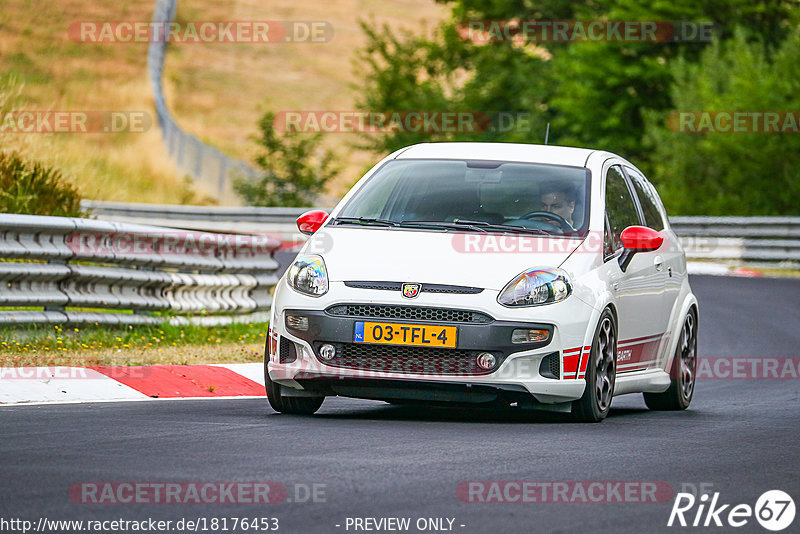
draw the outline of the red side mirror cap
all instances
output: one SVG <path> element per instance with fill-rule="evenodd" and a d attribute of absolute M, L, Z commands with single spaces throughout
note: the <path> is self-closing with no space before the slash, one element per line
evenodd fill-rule
<path fill-rule="evenodd" d="M 297 220 L 297 226 L 300 232 L 307 235 L 311 235 L 317 231 L 324 223 L 327 219 L 328 213 L 322 210 L 312 210 L 302 214 Z"/>
<path fill-rule="evenodd" d="M 661 233 L 651 228 L 640 226 L 631 226 L 624 229 L 620 236 L 624 248 L 631 251 L 640 252 L 654 251 L 662 245 L 664 238 Z"/>

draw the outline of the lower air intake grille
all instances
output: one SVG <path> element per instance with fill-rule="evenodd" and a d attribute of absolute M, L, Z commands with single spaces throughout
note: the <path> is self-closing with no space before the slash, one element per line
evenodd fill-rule
<path fill-rule="evenodd" d="M 332 306 L 327 311 L 330 315 L 374 318 L 423 320 L 430 321 L 487 324 L 492 322 L 493 318 L 483 313 L 465 310 L 406 306 L 349 304 Z"/>
<path fill-rule="evenodd" d="M 539 374 L 545 378 L 558 379 L 560 378 L 560 355 L 557 351 L 546 356 L 541 360 Z"/>
<path fill-rule="evenodd" d="M 297 357 L 295 344 L 286 338 L 281 335 L 279 346 L 279 363 L 284 364 L 293 363 Z"/>
<path fill-rule="evenodd" d="M 498 361 L 494 369 L 486 370 L 479 367 L 476 362 L 478 352 L 462 350 L 391 346 L 355 343 L 335 344 L 336 354 L 332 360 L 320 360 L 327 365 L 355 370 L 409 374 L 469 376 L 489 374 L 500 366 L 502 354 L 494 354 Z M 321 345 L 317 343 L 316 350 Z"/>

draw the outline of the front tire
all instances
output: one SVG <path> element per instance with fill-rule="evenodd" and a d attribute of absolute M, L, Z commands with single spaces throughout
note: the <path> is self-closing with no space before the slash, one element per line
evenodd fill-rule
<path fill-rule="evenodd" d="M 320 408 L 324 400 L 324 396 L 316 397 L 293 397 L 282 394 L 282 392 L 285 388 L 279 384 L 272 381 L 269 375 L 268 367 L 268 363 L 265 362 L 265 387 L 269 405 L 276 411 L 280 413 L 299 415 L 312 415 Z"/>
<path fill-rule="evenodd" d="M 614 390 L 616 373 L 617 337 L 616 321 L 610 309 L 605 309 L 601 315 L 593 339 L 586 372 L 586 387 L 582 397 L 572 403 L 572 412 L 574 419 L 580 422 L 594 423 L 602 421 L 609 413 Z"/>
<path fill-rule="evenodd" d="M 685 318 L 670 371 L 671 381 L 670 387 L 664 393 L 643 393 L 646 406 L 651 410 L 666 411 L 685 410 L 692 401 L 696 377 L 697 355 L 696 351 L 697 341 L 697 316 L 695 310 L 691 309 Z"/>

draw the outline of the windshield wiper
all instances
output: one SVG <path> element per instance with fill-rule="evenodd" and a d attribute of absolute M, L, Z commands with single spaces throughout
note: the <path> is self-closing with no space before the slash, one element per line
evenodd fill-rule
<path fill-rule="evenodd" d="M 467 229 L 480 232 L 486 232 L 487 230 L 480 225 L 458 224 L 454 222 L 434 221 L 403 221 L 399 223 L 399 227 L 415 227 L 438 228 L 444 228 L 460 230 Z"/>
<path fill-rule="evenodd" d="M 457 219 L 453 222 L 437 221 L 394 221 L 386 219 L 363 217 L 336 217 L 336 224 L 343 223 L 347 223 L 393 227 L 430 228 L 444 228 L 461 230 L 465 229 L 480 232 L 487 232 L 490 230 L 496 230 L 523 233 L 529 233 L 541 235 L 552 235 L 545 231 L 538 229 L 532 229 L 514 225 L 493 224 L 482 221 L 474 221 L 461 219 Z"/>
<path fill-rule="evenodd" d="M 393 226 L 398 226 L 398 223 L 394 221 L 376 218 L 358 217 L 337 217 L 336 219 L 337 225 L 339 222 L 350 223 L 363 224 L 370 225 Z"/>
<path fill-rule="evenodd" d="M 496 224 L 490 223 L 483 221 L 476 221 L 460 219 L 456 219 L 453 224 L 468 226 L 479 226 L 485 229 L 508 231 L 520 233 L 528 233 L 540 235 L 554 235 L 540 229 L 528 228 L 516 225 Z"/>

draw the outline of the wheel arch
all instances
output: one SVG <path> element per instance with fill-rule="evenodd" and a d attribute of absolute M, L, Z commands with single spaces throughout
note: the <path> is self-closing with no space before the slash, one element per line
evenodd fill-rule
<path fill-rule="evenodd" d="M 664 369 L 667 373 L 671 368 L 675 355 L 676 348 L 679 341 L 679 335 L 686 317 L 691 310 L 695 312 L 696 329 L 699 329 L 700 318 L 699 309 L 699 305 L 696 297 L 690 290 L 685 296 L 680 306 L 675 307 L 676 312 L 671 323 L 671 334 L 666 354 L 667 355 L 666 362 Z"/>
<path fill-rule="evenodd" d="M 595 331 L 599 323 L 600 317 L 606 309 L 610 310 L 614 320 L 615 326 L 619 329 L 619 324 L 617 308 L 610 294 L 606 294 L 603 299 L 596 302 L 597 305 L 592 307 L 592 314 L 587 322 L 584 337 L 584 341 L 583 346 L 591 346 L 591 345 Z"/>

